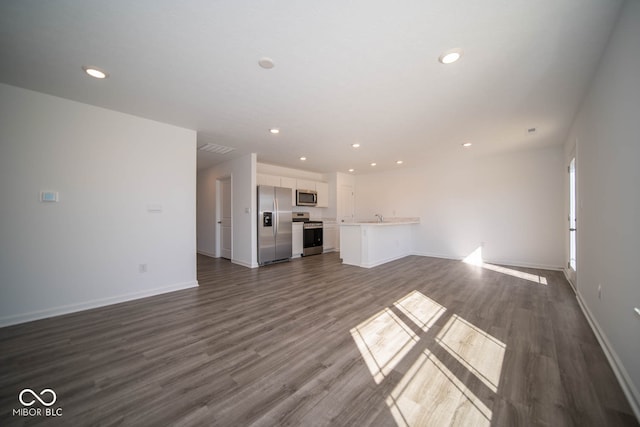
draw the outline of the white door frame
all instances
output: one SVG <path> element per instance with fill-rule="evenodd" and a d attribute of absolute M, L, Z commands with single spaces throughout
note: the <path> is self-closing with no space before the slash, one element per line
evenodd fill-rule
<path fill-rule="evenodd" d="M 578 286 L 577 279 L 577 273 L 578 249 L 577 245 L 578 237 L 578 213 L 579 209 L 578 196 L 578 162 L 576 153 L 577 151 L 577 139 L 576 145 L 571 151 L 567 160 L 567 204 L 567 221 L 565 230 L 568 234 L 567 247 L 567 267 L 566 265 L 567 277 L 576 291 Z M 572 233 L 571 228 L 575 229 L 573 237 L 575 238 L 575 261 L 576 269 L 571 265 L 572 245 Z M 571 186 L 571 176 L 572 170 L 573 168 L 574 180 L 573 184 L 574 200 L 573 213 L 571 206 L 571 195 L 572 191 Z M 572 213 L 575 220 L 575 224 L 572 220 Z"/>

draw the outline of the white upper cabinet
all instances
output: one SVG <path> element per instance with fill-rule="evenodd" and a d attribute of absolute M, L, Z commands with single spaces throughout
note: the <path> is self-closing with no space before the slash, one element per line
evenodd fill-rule
<path fill-rule="evenodd" d="M 297 189 L 302 190 L 309 190 L 316 191 L 316 181 L 305 180 L 297 179 Z"/>
<path fill-rule="evenodd" d="M 289 188 L 292 190 L 292 206 L 296 206 L 296 189 L 317 191 L 317 207 L 329 207 L 329 187 L 328 183 L 324 182 L 284 177 L 259 173 L 256 176 L 257 185 L 265 185 Z"/>
<path fill-rule="evenodd" d="M 328 183 L 322 182 L 316 182 L 315 190 L 317 191 L 317 207 L 329 207 L 329 187 Z"/>
<path fill-rule="evenodd" d="M 281 178 L 277 176 L 270 175 L 264 174 L 257 174 L 256 177 L 257 185 L 265 185 L 274 186 L 278 187 L 281 186 Z"/>
<path fill-rule="evenodd" d="M 292 206 L 296 206 L 296 179 L 294 178 L 282 177 L 280 179 L 281 183 L 281 187 L 290 188 L 291 188 L 292 192 Z"/>

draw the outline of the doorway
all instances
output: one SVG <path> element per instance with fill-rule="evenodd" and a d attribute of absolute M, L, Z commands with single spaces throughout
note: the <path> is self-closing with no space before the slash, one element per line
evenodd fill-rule
<path fill-rule="evenodd" d="M 233 234 L 232 225 L 232 186 L 231 177 L 226 177 L 217 180 L 217 214 L 218 218 L 217 222 L 218 228 L 216 235 L 218 252 L 219 256 L 226 259 L 232 259 L 232 238 Z"/>

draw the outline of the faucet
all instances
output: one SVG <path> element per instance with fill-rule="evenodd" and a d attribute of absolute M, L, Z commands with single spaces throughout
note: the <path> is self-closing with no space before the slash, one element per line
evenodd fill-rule
<path fill-rule="evenodd" d="M 375 214 L 376 217 L 378 217 L 378 222 L 382 222 L 384 221 L 384 217 L 380 214 Z"/>

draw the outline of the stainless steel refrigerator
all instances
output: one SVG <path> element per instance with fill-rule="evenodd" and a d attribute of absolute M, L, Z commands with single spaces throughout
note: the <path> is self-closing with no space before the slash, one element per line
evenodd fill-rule
<path fill-rule="evenodd" d="M 258 263 L 262 265 L 274 262 L 289 260 L 292 255 L 292 190 L 289 188 L 260 185 L 257 190 L 258 198 Z"/>

